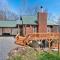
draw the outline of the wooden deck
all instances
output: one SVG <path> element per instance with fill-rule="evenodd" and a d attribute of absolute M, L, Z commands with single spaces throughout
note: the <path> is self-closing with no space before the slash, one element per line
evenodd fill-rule
<path fill-rule="evenodd" d="M 42 40 L 47 40 L 49 43 L 49 48 L 50 46 L 51 41 L 56 40 L 57 40 L 57 46 L 59 41 L 60 37 L 59 39 L 60 34 L 58 33 L 31 33 L 27 35 L 28 36 L 23 37 L 17 34 L 16 39 L 16 44 L 18 44 L 24 46 L 30 42 L 30 41 L 35 40 L 37 41 Z M 54 45 L 54 47 L 55 47 L 55 46 Z"/>

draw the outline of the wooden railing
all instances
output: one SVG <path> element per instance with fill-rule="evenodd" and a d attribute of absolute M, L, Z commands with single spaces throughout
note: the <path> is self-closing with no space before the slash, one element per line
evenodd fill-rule
<path fill-rule="evenodd" d="M 22 37 L 18 35 L 16 37 L 16 44 L 25 45 L 29 43 L 29 41 L 36 40 L 36 41 L 39 40 L 48 40 L 49 41 L 55 39 L 55 40 L 59 40 L 59 38 L 60 34 L 58 33 L 29 33 L 31 34 L 26 35 L 28 36 Z"/>
<path fill-rule="evenodd" d="M 46 39 L 59 39 L 59 33 L 32 33 L 28 35 L 32 38 L 30 39 L 35 39 L 39 40 L 43 39 L 41 40 Z"/>

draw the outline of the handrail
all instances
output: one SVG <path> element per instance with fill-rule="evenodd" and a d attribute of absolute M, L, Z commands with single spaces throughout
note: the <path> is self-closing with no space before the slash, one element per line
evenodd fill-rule
<path fill-rule="evenodd" d="M 31 35 L 31 38 L 37 37 L 38 38 L 42 38 L 40 39 L 44 38 L 51 39 L 49 38 L 54 39 L 55 37 L 55 39 L 59 38 L 60 33 L 31 33 L 28 35 Z"/>
<path fill-rule="evenodd" d="M 39 40 L 54 40 L 52 39 L 58 40 L 60 37 L 59 38 L 60 34 L 60 33 L 56 32 L 58 33 L 52 32 L 48 33 L 31 33 L 24 37 L 21 37 L 25 39 L 21 40 L 23 43 L 24 44 L 28 43 L 29 41 L 36 40 L 36 41 Z M 18 40 L 20 40 L 19 38 Z"/>

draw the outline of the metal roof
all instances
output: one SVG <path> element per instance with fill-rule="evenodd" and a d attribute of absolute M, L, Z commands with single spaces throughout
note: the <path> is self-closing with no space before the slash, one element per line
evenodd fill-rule
<path fill-rule="evenodd" d="M 34 25 L 38 24 L 34 21 L 37 21 L 37 16 L 23 16 L 22 19 L 23 20 L 23 24 L 36 24 Z M 53 20 L 48 20 L 47 18 L 47 25 L 58 25 L 57 22 L 56 22 Z"/>
<path fill-rule="evenodd" d="M 0 21 L 0 27 L 16 27 L 16 21 Z"/>
<path fill-rule="evenodd" d="M 52 20 L 47 20 L 47 25 L 60 25 L 58 23 Z"/>
<path fill-rule="evenodd" d="M 4 20 L 3 22 L 1 19 L 0 23 L 0 27 L 16 27 L 17 24 L 22 24 L 22 21 L 23 19 L 23 24 L 29 24 L 36 25 L 38 24 L 34 21 L 37 21 L 37 16 L 23 16 L 22 19 L 22 20 Z M 55 21 L 51 20 L 47 20 L 47 25 L 58 25 Z"/>
<path fill-rule="evenodd" d="M 35 24 L 33 25 L 37 24 L 34 22 L 37 21 L 37 17 L 35 16 L 24 16 L 22 17 L 23 21 L 23 24 Z"/>

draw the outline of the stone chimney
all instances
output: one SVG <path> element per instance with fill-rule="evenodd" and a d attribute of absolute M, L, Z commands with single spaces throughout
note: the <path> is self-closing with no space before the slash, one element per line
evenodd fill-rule
<path fill-rule="evenodd" d="M 38 23 L 38 33 L 48 32 L 47 31 L 47 11 L 46 13 L 41 5 L 41 9 L 39 13 L 38 11 L 37 17 Z"/>

